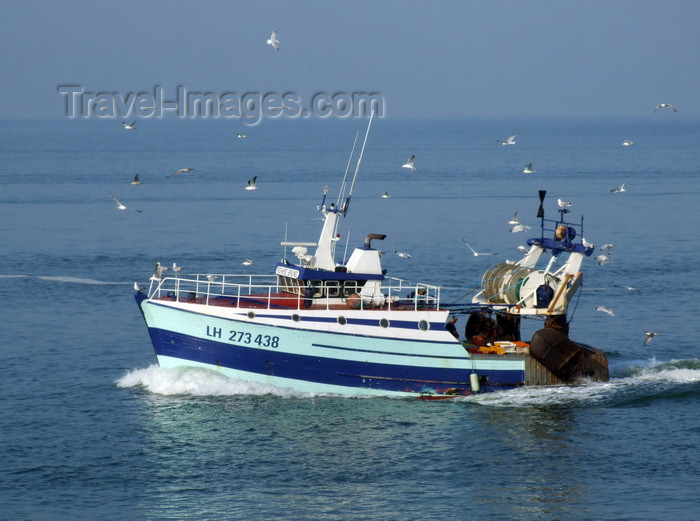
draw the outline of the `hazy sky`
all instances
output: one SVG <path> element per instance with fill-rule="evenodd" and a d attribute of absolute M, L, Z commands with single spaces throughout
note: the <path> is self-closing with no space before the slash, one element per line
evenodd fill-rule
<path fill-rule="evenodd" d="M 81 85 L 85 91 L 129 92 L 152 91 L 154 85 L 161 85 L 167 97 L 174 98 L 178 84 L 200 92 L 295 92 L 305 101 L 317 92 L 380 92 L 384 97 L 387 117 L 633 116 L 651 114 L 657 103 L 668 102 L 678 107 L 678 117 L 700 117 L 700 1 L 584 0 L 400 2 L 396 1 L 217 1 L 19 2 L 0 0 L 0 83 L 2 91 L 0 118 L 60 118 L 65 112 L 65 98 L 56 91 L 59 84 Z M 272 29 L 276 27 L 282 48 L 275 52 L 266 42 Z"/>

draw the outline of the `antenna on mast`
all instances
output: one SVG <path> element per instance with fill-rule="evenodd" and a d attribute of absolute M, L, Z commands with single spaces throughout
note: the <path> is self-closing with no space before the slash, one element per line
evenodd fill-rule
<path fill-rule="evenodd" d="M 374 115 L 374 111 L 372 111 L 367 129 L 365 135 L 353 178 L 348 195 L 340 210 L 341 215 L 346 215 L 349 204 L 354 188 L 355 184 L 359 171 L 368 137 Z"/>

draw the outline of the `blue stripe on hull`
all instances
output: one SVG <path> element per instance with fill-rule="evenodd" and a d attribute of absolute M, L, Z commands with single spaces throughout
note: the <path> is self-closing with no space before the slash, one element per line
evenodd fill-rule
<path fill-rule="evenodd" d="M 190 361 L 209 366 L 213 369 L 226 368 L 271 378 L 280 378 L 293 381 L 358 389 L 358 393 L 363 389 L 396 393 L 420 393 L 429 392 L 440 394 L 457 390 L 462 394 L 470 393 L 470 370 L 459 369 L 383 364 L 295 354 L 272 350 L 265 350 L 200 338 L 155 328 L 148 328 L 157 355 L 183 360 L 183 365 Z M 480 370 L 479 374 L 482 378 L 481 391 L 495 391 L 522 385 L 524 378 L 524 370 Z"/>

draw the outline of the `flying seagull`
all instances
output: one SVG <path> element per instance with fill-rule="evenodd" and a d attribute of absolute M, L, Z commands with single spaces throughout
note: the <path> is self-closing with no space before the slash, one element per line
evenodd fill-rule
<path fill-rule="evenodd" d="M 114 196 L 110 193 L 110 197 L 114 200 L 117 206 L 117 209 L 122 210 L 129 210 L 137 212 L 142 212 L 142 210 L 139 210 L 128 207 L 123 204 Z"/>
<path fill-rule="evenodd" d="M 402 168 L 406 168 L 412 170 L 410 171 L 415 171 L 414 163 L 415 159 L 415 155 L 412 155 L 407 161 L 406 163 L 402 165 Z"/>
<path fill-rule="evenodd" d="M 523 224 L 519 221 L 518 216 L 518 212 L 516 211 L 511 219 L 511 220 L 507 223 L 512 225 Z"/>
<path fill-rule="evenodd" d="M 248 180 L 248 185 L 244 188 L 247 190 L 256 190 L 258 189 L 256 185 L 257 179 L 257 175 L 252 178 L 253 179 Z"/>
<path fill-rule="evenodd" d="M 520 253 L 525 253 L 529 251 L 527 247 L 523 245 L 519 245 L 518 244 L 517 249 Z"/>
<path fill-rule="evenodd" d="M 391 197 L 389 193 L 387 192 L 386 192 L 380 197 L 385 198 L 389 198 Z"/>
<path fill-rule="evenodd" d="M 267 44 L 271 45 L 275 50 L 279 50 L 279 43 L 280 43 L 277 38 L 277 31 L 273 30 L 270 37 L 267 41 Z"/>
<path fill-rule="evenodd" d="M 242 133 L 237 133 L 237 138 L 245 138 L 247 137 L 246 134 Z"/>
<path fill-rule="evenodd" d="M 524 168 L 522 173 L 529 174 L 535 173 L 535 172 L 533 168 L 532 163 L 528 163 Z"/>
<path fill-rule="evenodd" d="M 676 108 L 671 104 L 666 103 L 663 103 L 659 104 L 655 107 L 654 112 L 661 108 L 669 108 L 671 111 L 676 112 L 677 112 Z"/>
<path fill-rule="evenodd" d="M 644 345 L 648 344 L 654 337 L 658 336 L 658 334 L 657 332 L 649 331 L 645 331 L 645 336 L 646 334 L 644 341 Z"/>
<path fill-rule="evenodd" d="M 476 251 L 462 238 L 462 240 L 466 246 L 470 249 L 475 257 L 481 256 L 485 256 L 496 255 L 496 253 L 480 253 Z"/>
<path fill-rule="evenodd" d="M 517 134 L 509 137 L 505 141 L 501 140 L 496 140 L 501 143 L 502 146 L 514 145 L 516 144 L 515 140 L 517 136 Z"/>
<path fill-rule="evenodd" d="M 182 173 L 186 173 L 195 170 L 192 168 L 182 168 L 180 169 L 179 169 L 170 175 L 166 177 L 168 177 L 168 178 L 176 176 Z"/>
<path fill-rule="evenodd" d="M 605 251 L 606 254 L 609 255 L 611 254 L 611 248 L 615 245 L 611 243 L 607 243 L 600 246 L 600 250 Z"/>
<path fill-rule="evenodd" d="M 134 121 L 130 123 L 122 122 L 123 128 L 126 130 L 134 130 L 135 128 L 136 121 Z"/>
<path fill-rule="evenodd" d="M 635 143 L 633 141 L 629 140 L 624 140 L 622 144 L 622 146 L 633 146 Z"/>
<path fill-rule="evenodd" d="M 510 233 L 516 233 L 527 230 L 531 229 L 531 227 L 525 224 L 521 223 L 514 225 L 510 230 L 509 229 Z"/>
<path fill-rule="evenodd" d="M 409 259 L 412 257 L 407 253 L 403 252 L 400 252 L 395 250 L 395 254 L 399 256 L 400 258 Z"/>
<path fill-rule="evenodd" d="M 625 183 L 623 183 L 623 184 L 610 190 L 611 193 L 621 193 L 626 192 L 625 185 L 624 187 Z"/>
<path fill-rule="evenodd" d="M 595 257 L 594 256 L 594 260 L 598 261 L 598 265 L 601 266 L 610 262 L 611 262 L 611 258 L 610 260 L 606 255 L 599 255 Z"/>
<path fill-rule="evenodd" d="M 139 174 L 136 174 L 132 182 L 130 183 L 133 185 L 140 185 L 141 183 Z"/>
<path fill-rule="evenodd" d="M 608 314 L 610 316 L 615 316 L 612 310 L 603 306 L 598 306 L 594 308 L 597 312 L 598 311 Z"/>
<path fill-rule="evenodd" d="M 242 263 L 242 265 L 247 266 L 249 266 L 253 264 L 253 261 L 251 259 L 247 259 L 247 257 Z"/>

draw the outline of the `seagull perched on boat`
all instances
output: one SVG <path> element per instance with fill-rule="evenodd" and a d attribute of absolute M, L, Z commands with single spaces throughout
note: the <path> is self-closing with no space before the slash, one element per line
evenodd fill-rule
<path fill-rule="evenodd" d="M 180 270 L 181 272 L 182 267 L 177 265 L 174 261 L 172 267 L 173 272 L 178 273 Z"/>
<path fill-rule="evenodd" d="M 117 206 L 117 209 L 122 210 L 129 210 L 137 212 L 142 212 L 142 210 L 139 210 L 128 207 L 121 203 L 115 196 L 110 193 L 110 197 L 114 200 Z"/>
<path fill-rule="evenodd" d="M 123 128 L 126 130 L 134 130 L 135 128 L 136 121 L 134 121 L 130 123 L 122 122 Z"/>
<path fill-rule="evenodd" d="M 412 155 L 407 161 L 406 163 L 402 165 L 402 168 L 406 168 L 411 170 L 412 172 L 415 171 L 414 163 L 415 159 L 415 155 Z"/>
<path fill-rule="evenodd" d="M 624 140 L 622 144 L 622 146 L 633 146 L 635 143 L 633 141 L 629 140 Z"/>
<path fill-rule="evenodd" d="M 610 260 L 606 255 L 599 255 L 595 257 L 594 256 L 594 260 L 598 261 L 598 265 L 601 266 L 610 262 L 611 262 L 611 258 Z"/>
<path fill-rule="evenodd" d="M 615 316 L 612 310 L 604 306 L 598 306 L 594 308 L 597 312 L 598 311 L 608 314 L 610 316 Z"/>
<path fill-rule="evenodd" d="M 600 250 L 605 251 L 606 255 L 610 255 L 611 253 L 611 249 L 614 245 L 615 244 L 608 243 L 601 246 L 600 245 Z"/>
<path fill-rule="evenodd" d="M 585 248 L 595 248 L 595 246 L 594 244 L 589 242 L 583 237 L 582 238 L 582 243 Z"/>
<path fill-rule="evenodd" d="M 527 230 L 531 229 L 531 227 L 522 223 L 519 223 L 514 226 L 510 229 L 510 233 L 516 233 Z"/>
<path fill-rule="evenodd" d="M 143 287 L 142 287 L 136 282 L 135 281 L 133 287 L 136 292 L 140 293 L 143 291 Z"/>
<path fill-rule="evenodd" d="M 677 112 L 676 108 L 671 104 L 666 103 L 663 103 L 659 104 L 655 107 L 654 112 L 661 108 L 669 108 L 671 111 L 676 112 Z"/>
<path fill-rule="evenodd" d="M 645 331 L 645 334 L 644 345 L 648 344 L 654 337 L 658 336 L 658 334 L 657 332 L 649 331 Z"/>
<path fill-rule="evenodd" d="M 389 193 L 387 192 L 386 192 L 380 197 L 387 199 L 385 198 L 389 198 L 391 197 Z"/>
<path fill-rule="evenodd" d="M 524 168 L 522 173 L 529 174 L 535 173 L 535 172 L 533 168 L 532 163 L 528 163 Z"/>
<path fill-rule="evenodd" d="M 470 249 L 475 257 L 481 256 L 485 256 L 496 255 L 496 253 L 480 253 L 476 251 L 462 238 L 462 240 L 466 246 Z"/>
<path fill-rule="evenodd" d="M 571 206 L 571 202 L 565 201 L 559 198 L 558 200 L 558 204 L 560 208 L 566 208 Z"/>
<path fill-rule="evenodd" d="M 242 265 L 247 266 L 249 266 L 253 264 L 253 261 L 251 259 L 247 259 L 247 257 L 242 263 Z"/>
<path fill-rule="evenodd" d="M 409 259 L 411 258 L 411 254 L 410 256 L 408 253 L 397 251 L 395 249 L 395 254 L 399 256 L 400 258 Z"/>
<path fill-rule="evenodd" d="M 256 185 L 257 180 L 257 176 L 254 176 L 252 179 L 248 180 L 248 183 L 246 187 L 244 188 L 247 190 L 256 190 L 258 189 Z"/>
<path fill-rule="evenodd" d="M 130 183 L 133 185 L 140 185 L 141 183 L 139 174 L 136 174 L 132 182 Z"/>
<path fill-rule="evenodd" d="M 508 137 L 505 141 L 501 140 L 496 140 L 501 143 L 502 146 L 515 145 L 516 143 L 515 138 L 516 140 L 517 135 L 518 134 Z"/>
<path fill-rule="evenodd" d="M 611 193 L 621 193 L 626 192 L 625 185 L 625 183 L 623 183 L 623 184 L 610 190 Z"/>
<path fill-rule="evenodd" d="M 519 221 L 518 216 L 518 212 L 516 211 L 511 219 L 511 220 L 507 223 L 512 225 L 523 224 Z"/>
<path fill-rule="evenodd" d="M 279 41 L 277 38 L 277 31 L 273 30 L 270 37 L 267 40 L 267 44 L 272 46 L 275 50 L 279 50 Z"/>
<path fill-rule="evenodd" d="M 166 177 L 168 177 L 168 178 L 176 176 L 180 174 L 189 172 L 195 170 L 192 168 L 182 168 L 180 169 L 179 169 L 170 175 Z"/>
<path fill-rule="evenodd" d="M 161 280 L 161 279 L 163 272 L 167 271 L 169 269 L 166 267 L 161 265 L 160 262 L 156 262 L 156 263 L 153 276 L 152 275 L 151 280 L 157 280 L 157 281 Z"/>

